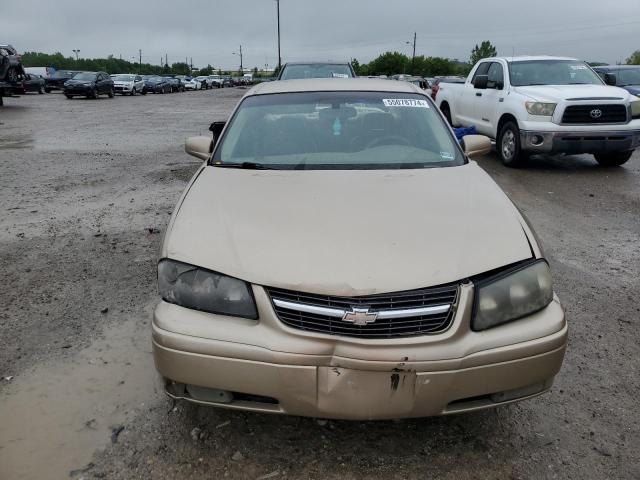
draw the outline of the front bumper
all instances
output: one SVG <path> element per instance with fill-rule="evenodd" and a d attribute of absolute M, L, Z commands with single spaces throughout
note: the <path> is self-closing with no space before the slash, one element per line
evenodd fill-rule
<path fill-rule="evenodd" d="M 388 340 L 369 340 L 308 333 L 286 327 L 276 318 L 266 293 L 259 287 L 253 287 L 260 314 L 260 322 L 204 313 L 161 302 L 155 310 L 153 324 L 153 349 L 156 367 L 165 380 L 167 394 L 172 397 L 221 407 L 314 417 L 364 420 L 430 416 L 483 409 L 532 397 L 548 390 L 562 363 L 566 346 L 567 328 L 562 308 L 556 298 L 547 308 L 527 318 L 482 332 L 472 332 L 469 327 L 473 287 L 465 285 L 461 287 L 460 303 L 453 324 L 448 331 L 437 335 Z"/>
<path fill-rule="evenodd" d="M 131 85 L 114 85 L 114 91 L 117 93 L 130 92 L 133 90 L 133 86 Z"/>
<path fill-rule="evenodd" d="M 90 86 L 74 86 L 72 87 L 64 87 L 63 92 L 64 94 L 69 95 L 87 95 L 92 93 L 94 87 Z"/>
<path fill-rule="evenodd" d="M 521 130 L 521 145 L 523 149 L 535 153 L 557 153 L 574 154 L 608 152 L 619 152 L 632 150 L 640 146 L 640 129 L 636 130 L 608 130 L 602 131 L 594 130 L 572 131 L 560 131 L 552 132 L 548 131 L 526 130 Z"/>

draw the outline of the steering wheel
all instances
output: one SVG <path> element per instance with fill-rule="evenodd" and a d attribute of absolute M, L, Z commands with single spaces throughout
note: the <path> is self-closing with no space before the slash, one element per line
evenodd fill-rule
<path fill-rule="evenodd" d="M 374 139 L 367 144 L 365 148 L 367 149 L 382 145 L 399 144 L 408 146 L 410 143 L 406 138 L 399 135 L 387 135 L 379 137 Z"/>

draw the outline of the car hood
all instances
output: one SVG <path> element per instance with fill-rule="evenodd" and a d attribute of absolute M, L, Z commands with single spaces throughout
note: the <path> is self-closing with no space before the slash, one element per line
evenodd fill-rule
<path fill-rule="evenodd" d="M 78 80 L 70 79 L 65 82 L 65 83 L 69 85 L 87 85 L 95 83 L 93 82 L 95 81 L 87 80 Z"/>
<path fill-rule="evenodd" d="M 624 87 L 622 87 L 630 93 L 636 96 L 640 96 L 640 85 L 627 85 Z"/>
<path fill-rule="evenodd" d="M 553 101 L 557 102 L 572 99 L 583 99 L 596 98 L 601 99 L 606 98 L 613 99 L 628 99 L 629 93 L 624 89 L 617 87 L 602 85 L 542 85 L 540 86 L 530 86 L 514 87 L 517 92 L 527 96 L 536 101 Z"/>
<path fill-rule="evenodd" d="M 532 252 L 515 207 L 485 172 L 473 162 L 461 167 L 417 170 L 293 171 L 261 171 L 204 167 L 184 198 L 167 232 L 161 255 L 239 278 L 255 284 L 333 295 L 361 295 L 407 290 L 453 282 L 531 257 Z"/>

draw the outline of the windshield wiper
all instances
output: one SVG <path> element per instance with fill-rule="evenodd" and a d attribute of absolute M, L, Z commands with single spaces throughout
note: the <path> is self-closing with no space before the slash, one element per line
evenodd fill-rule
<path fill-rule="evenodd" d="M 250 162 L 243 162 L 239 163 L 226 163 L 214 164 L 215 167 L 226 168 L 251 169 L 249 170 L 263 170 L 274 169 L 270 167 L 260 163 Z"/>

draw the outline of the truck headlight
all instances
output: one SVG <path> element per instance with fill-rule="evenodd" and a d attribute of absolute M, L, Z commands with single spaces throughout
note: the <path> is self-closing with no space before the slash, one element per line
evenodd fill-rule
<path fill-rule="evenodd" d="M 188 264 L 167 259 L 162 259 L 158 265 L 158 285 L 159 293 L 166 302 L 176 304 L 188 308 L 212 313 L 256 319 L 258 318 L 256 306 L 250 286 L 246 282 Z"/>
<path fill-rule="evenodd" d="M 543 116 L 553 116 L 557 103 L 530 102 L 526 102 L 525 104 L 527 112 L 532 115 Z"/>
<path fill-rule="evenodd" d="M 631 115 L 633 119 L 640 119 L 640 99 L 635 101 L 631 102 Z"/>
<path fill-rule="evenodd" d="M 536 261 L 478 282 L 476 286 L 472 327 L 473 331 L 482 331 L 529 315 L 546 307 L 553 299 L 552 281 L 549 267 L 545 259 Z"/>

